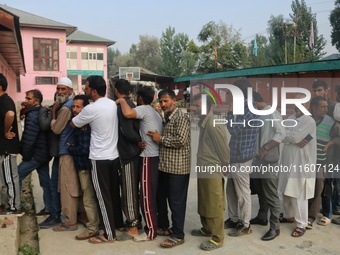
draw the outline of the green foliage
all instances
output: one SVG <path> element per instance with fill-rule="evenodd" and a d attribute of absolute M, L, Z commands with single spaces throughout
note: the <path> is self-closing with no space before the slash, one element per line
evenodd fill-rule
<path fill-rule="evenodd" d="M 211 21 L 204 25 L 199 33 L 197 39 L 201 43 L 200 47 L 184 33 L 176 33 L 175 28 L 169 26 L 162 34 L 161 39 L 146 35 L 140 35 L 138 44 L 132 44 L 129 53 L 123 55 L 117 50 L 112 50 L 108 54 L 109 75 L 118 73 L 119 67 L 126 66 L 139 66 L 150 70 L 158 74 L 175 77 L 192 74 L 193 72 L 204 73 L 253 67 L 276 65 L 288 63 L 308 62 L 318 60 L 325 54 L 324 49 L 326 42 L 323 36 L 318 33 L 316 14 L 313 14 L 311 8 L 306 5 L 305 0 L 292 0 L 291 6 L 292 12 L 287 19 L 283 15 L 271 16 L 268 22 L 268 38 L 262 35 L 256 35 L 258 49 L 255 57 L 253 53 L 254 39 L 247 45 L 242 41 L 240 31 L 221 21 L 217 22 Z M 340 52 L 340 0 L 335 0 L 336 7 L 330 16 L 330 20 L 333 27 L 332 42 Z M 312 21 L 314 29 L 314 48 L 308 47 Z"/>
<path fill-rule="evenodd" d="M 142 67 L 150 70 L 154 72 L 157 72 L 158 66 L 161 60 L 160 55 L 160 49 L 159 40 L 158 38 L 154 36 L 144 35 L 140 35 L 139 38 L 140 40 L 137 46 L 138 47 L 132 47 L 130 51 L 130 53 L 133 57 L 133 65 L 136 66 Z"/>
<path fill-rule="evenodd" d="M 269 65 L 268 50 L 269 52 L 268 45 L 268 40 L 265 36 L 261 35 L 256 35 L 256 40 L 258 49 L 257 52 L 257 56 L 256 56 L 253 54 L 254 50 L 254 41 L 253 39 L 248 47 L 248 51 L 249 59 L 248 59 L 250 68 L 251 67 L 256 67 L 265 66 Z"/>
<path fill-rule="evenodd" d="M 197 53 L 195 53 L 196 48 L 193 41 L 189 41 L 188 35 L 181 33 L 175 35 L 175 28 L 168 27 L 164 33 L 163 31 L 160 41 L 160 46 L 161 62 L 158 69 L 160 74 L 174 77 L 179 76 L 190 74 L 194 71 L 196 63 L 197 57 Z M 194 51 L 189 51 L 191 47 Z"/>
<path fill-rule="evenodd" d="M 326 42 L 322 35 L 318 35 L 318 31 L 316 18 L 311 9 L 306 4 L 304 0 L 293 0 L 291 7 L 292 9 L 289 20 L 284 18 L 283 15 L 276 16 L 271 16 L 270 20 L 268 21 L 269 41 L 267 56 L 270 60 L 269 64 L 275 65 L 276 64 L 293 63 L 313 61 L 320 59 L 325 53 L 323 52 Z M 309 46 L 310 35 L 311 27 L 311 22 L 313 22 L 314 34 L 314 46 L 312 50 Z"/>
<path fill-rule="evenodd" d="M 246 47 L 242 44 L 241 39 L 241 34 L 232 27 L 228 25 L 221 21 L 218 23 L 213 22 L 215 21 L 211 21 L 204 25 L 201 30 L 198 36 L 198 40 L 204 44 L 200 48 L 200 52 L 198 68 L 198 72 L 203 73 L 218 71 L 235 69 L 242 68 L 247 66 L 247 51 Z"/>
<path fill-rule="evenodd" d="M 34 248 L 26 244 L 19 247 L 19 253 L 17 254 L 22 255 L 37 255 L 41 254 L 37 251 L 38 250 Z"/>
<path fill-rule="evenodd" d="M 335 46 L 340 53 L 340 0 L 336 0 L 335 3 L 335 7 L 332 11 L 330 15 L 330 22 L 332 27 L 331 36 L 332 41 L 331 41 L 333 46 Z"/>

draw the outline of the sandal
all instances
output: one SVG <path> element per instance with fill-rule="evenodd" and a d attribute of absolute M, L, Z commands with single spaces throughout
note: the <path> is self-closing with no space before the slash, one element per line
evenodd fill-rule
<path fill-rule="evenodd" d="M 165 230 L 164 230 L 160 228 L 158 228 L 157 231 L 157 235 L 162 236 L 170 236 L 173 232 L 171 228 L 169 228 Z"/>
<path fill-rule="evenodd" d="M 331 222 L 335 224 L 340 225 L 340 217 L 338 217 L 336 218 L 331 220 Z"/>
<path fill-rule="evenodd" d="M 90 238 L 88 241 L 89 243 L 94 244 L 112 243 L 115 242 L 115 238 L 114 240 L 108 240 L 102 235 L 98 235 L 98 236 Z"/>
<path fill-rule="evenodd" d="M 53 231 L 57 232 L 70 231 L 74 231 L 78 229 L 77 225 L 69 226 L 62 223 L 62 224 L 54 226 L 52 229 Z"/>
<path fill-rule="evenodd" d="M 76 236 L 75 237 L 76 240 L 85 240 L 95 236 L 99 235 L 99 232 L 98 231 L 90 233 L 89 231 L 85 229 L 82 233 Z"/>
<path fill-rule="evenodd" d="M 191 231 L 191 235 L 195 236 L 206 237 L 211 237 L 212 235 L 213 234 L 204 231 L 203 228 L 199 228 L 201 229 L 194 229 Z"/>
<path fill-rule="evenodd" d="M 308 226 L 307 224 L 306 229 L 311 230 L 309 229 L 313 229 L 313 224 L 309 219 L 308 222 Z"/>
<path fill-rule="evenodd" d="M 283 217 L 283 213 L 281 213 L 279 219 L 280 223 L 294 223 L 295 220 L 294 217 L 290 218 L 285 218 Z"/>
<path fill-rule="evenodd" d="M 166 248 L 171 248 L 179 245 L 184 243 L 184 239 L 174 238 L 176 237 L 171 237 L 163 241 L 160 245 L 161 247 Z"/>
<path fill-rule="evenodd" d="M 299 237 L 303 236 L 306 230 L 306 228 L 302 228 L 296 227 L 292 233 L 291 236 L 294 237 Z"/>
<path fill-rule="evenodd" d="M 131 235 L 126 232 L 121 232 L 123 233 L 119 236 L 117 236 L 117 241 L 123 241 L 130 240 L 134 239 L 134 236 Z"/>
<path fill-rule="evenodd" d="M 317 223 L 318 225 L 325 226 L 329 225 L 331 222 L 331 220 L 325 216 L 323 216 Z"/>
<path fill-rule="evenodd" d="M 211 240 L 201 243 L 200 247 L 202 250 L 209 251 L 219 248 L 221 248 L 223 246 L 223 242 L 218 243 L 215 241 L 211 239 Z"/>

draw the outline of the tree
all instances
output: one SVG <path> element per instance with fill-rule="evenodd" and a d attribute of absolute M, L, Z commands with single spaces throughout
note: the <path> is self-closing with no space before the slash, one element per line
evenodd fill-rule
<path fill-rule="evenodd" d="M 330 15 L 330 22 L 332 27 L 331 36 L 332 41 L 331 41 L 333 46 L 335 46 L 340 53 L 340 0 L 336 0 L 335 3 L 335 7 L 332 11 Z"/>
<path fill-rule="evenodd" d="M 276 64 L 293 63 L 314 61 L 319 59 L 326 53 L 323 52 L 326 42 L 323 36 L 318 34 L 318 28 L 315 14 L 313 14 L 311 8 L 307 6 L 304 0 L 293 0 L 291 6 L 293 12 L 289 15 L 291 19 L 286 19 L 281 15 L 274 17 L 273 15 L 268 22 L 269 40 L 269 46 L 268 53 L 271 60 L 271 64 Z M 309 47 L 311 27 L 311 23 L 313 23 L 314 35 L 314 48 Z"/>
<path fill-rule="evenodd" d="M 181 33 L 175 35 L 175 28 L 168 27 L 165 32 L 163 32 L 160 40 L 160 44 L 161 62 L 159 66 L 159 73 L 164 75 L 176 77 L 189 74 L 194 70 L 196 63 L 197 58 L 194 53 L 190 51 L 189 46 L 189 39 L 188 35 Z"/>
<path fill-rule="evenodd" d="M 274 16 L 272 14 L 268 22 L 269 42 L 268 57 L 270 65 L 274 65 L 288 63 L 288 59 L 290 59 L 288 50 L 292 47 L 288 47 L 288 45 L 291 45 L 291 39 L 290 33 L 291 29 L 288 20 L 282 15 Z"/>
<path fill-rule="evenodd" d="M 213 72 L 219 70 L 227 70 L 240 68 L 244 66 L 243 58 L 246 54 L 246 47 L 240 47 L 241 39 L 241 34 L 232 27 L 228 25 L 221 21 L 218 24 L 212 21 L 203 26 L 198 36 L 198 40 L 204 44 L 200 48 L 200 52 L 198 70 L 200 72 Z M 242 59 L 234 59 L 240 57 Z M 238 44 L 238 46 L 234 45 Z"/>
<path fill-rule="evenodd" d="M 114 50 L 113 48 L 109 47 L 108 46 L 107 53 L 107 57 L 108 73 L 108 77 L 110 77 L 116 74 L 116 72 L 118 72 L 115 61 L 116 61 L 117 57 L 119 57 L 121 54 L 119 50 L 118 49 Z"/>
<path fill-rule="evenodd" d="M 133 57 L 135 66 L 139 66 L 151 70 L 149 71 L 157 72 L 159 63 L 161 62 L 160 53 L 160 49 L 159 40 L 158 38 L 154 36 L 144 35 L 140 35 L 139 38 L 140 40 L 137 46 L 137 47 L 132 46 L 130 50 L 130 54 L 135 57 Z"/>
<path fill-rule="evenodd" d="M 291 7 L 293 12 L 290 17 L 293 22 L 294 26 L 293 35 L 295 42 L 293 45 L 293 51 L 295 46 L 295 54 L 293 53 L 293 62 L 313 61 L 321 58 L 326 53 L 323 52 L 326 42 L 323 35 L 318 35 L 318 29 L 317 25 L 316 14 L 313 14 L 311 8 L 306 6 L 305 0 L 293 0 Z M 312 49 L 309 47 L 311 28 L 311 24 L 313 21 L 314 37 L 314 46 Z"/>

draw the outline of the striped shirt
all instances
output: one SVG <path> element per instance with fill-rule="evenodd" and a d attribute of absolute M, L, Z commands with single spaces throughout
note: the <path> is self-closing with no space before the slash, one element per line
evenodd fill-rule
<path fill-rule="evenodd" d="M 190 121 L 187 115 L 176 108 L 172 114 L 168 118 L 164 119 L 163 123 L 164 127 L 160 143 L 160 155 L 159 170 L 163 172 L 174 174 L 178 174 L 182 175 L 190 173 Z"/>
<path fill-rule="evenodd" d="M 331 134 L 331 130 L 335 122 L 332 118 L 327 115 L 325 115 L 321 122 L 317 124 L 317 130 L 316 134 L 317 138 L 317 160 L 320 161 L 325 161 L 327 158 L 327 153 L 323 151 L 327 143 L 331 140 L 332 140 Z"/>

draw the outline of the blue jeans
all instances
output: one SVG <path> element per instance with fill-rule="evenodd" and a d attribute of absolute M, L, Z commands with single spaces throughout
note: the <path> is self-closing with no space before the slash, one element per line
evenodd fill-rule
<path fill-rule="evenodd" d="M 59 157 L 54 157 L 52 167 L 52 173 L 50 181 L 50 186 L 52 202 L 52 206 L 50 212 L 51 212 L 51 216 L 55 218 L 59 218 L 61 213 L 60 192 L 59 194 L 58 187 L 58 182 L 59 162 Z"/>
<path fill-rule="evenodd" d="M 38 173 L 40 186 L 42 187 L 43 191 L 43 199 L 45 206 L 45 210 L 51 211 L 51 192 L 50 183 L 49 166 L 48 162 L 44 163 L 41 163 L 37 162 L 33 157 L 31 160 L 27 161 L 22 161 L 18 167 L 19 181 L 20 188 L 22 186 L 22 182 L 30 173 L 36 169 Z"/>

